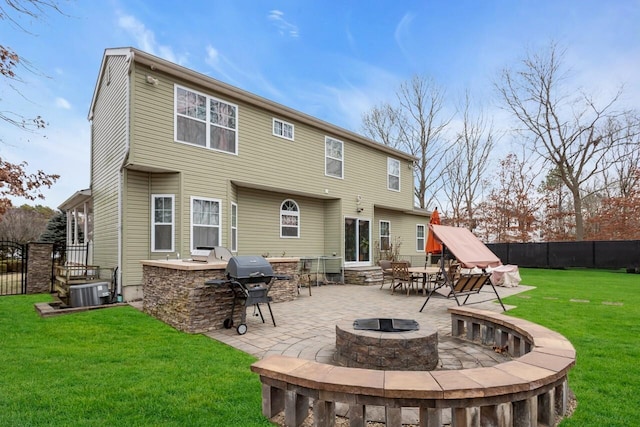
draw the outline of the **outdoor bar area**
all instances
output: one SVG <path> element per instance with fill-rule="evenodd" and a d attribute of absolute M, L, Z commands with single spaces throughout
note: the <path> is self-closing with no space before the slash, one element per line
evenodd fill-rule
<path fill-rule="evenodd" d="M 233 290 L 226 284 L 206 284 L 215 279 L 224 280 L 228 261 L 220 260 L 208 260 L 204 262 L 191 260 L 169 259 L 167 260 L 142 260 L 143 272 L 143 311 L 181 331 L 189 333 L 200 333 L 223 328 L 223 324 L 232 311 L 234 296 Z M 298 297 L 298 272 L 299 258 L 291 257 L 265 259 L 271 264 L 274 274 L 290 278 L 283 280 L 276 280 L 271 284 L 270 297 L 273 302 L 289 301 Z M 239 322 L 241 314 L 239 309 L 234 314 L 234 321 Z"/>

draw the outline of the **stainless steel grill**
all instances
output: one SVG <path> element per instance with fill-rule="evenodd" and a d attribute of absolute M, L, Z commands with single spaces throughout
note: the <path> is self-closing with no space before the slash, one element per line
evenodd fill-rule
<path fill-rule="evenodd" d="M 230 317 L 224 320 L 223 326 L 228 330 L 235 325 L 233 319 L 236 306 L 242 304 L 241 322 L 236 329 L 239 335 L 243 335 L 247 332 L 246 317 L 246 307 L 254 306 L 263 323 L 265 322 L 260 306 L 263 303 L 267 305 L 274 327 L 276 323 L 270 306 L 271 298 L 268 294 L 271 288 L 273 280 L 288 280 L 290 276 L 280 276 L 274 275 L 271 265 L 266 259 L 260 256 L 244 256 L 230 257 L 225 272 L 226 279 L 209 280 L 204 284 L 211 285 L 228 285 L 234 294 L 233 304 Z"/>

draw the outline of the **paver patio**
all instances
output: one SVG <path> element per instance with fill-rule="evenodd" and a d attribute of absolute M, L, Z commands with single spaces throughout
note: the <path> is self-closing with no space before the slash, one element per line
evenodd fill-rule
<path fill-rule="evenodd" d="M 238 335 L 235 328 L 211 331 L 205 335 L 259 358 L 272 354 L 280 354 L 332 364 L 335 351 L 335 324 L 341 321 L 352 321 L 358 318 L 399 318 L 414 319 L 421 325 L 431 325 L 437 328 L 439 336 L 440 368 L 451 369 L 491 366 L 504 360 L 505 356 L 495 353 L 492 349 L 474 345 L 450 336 L 452 322 L 446 308 L 456 306 L 456 300 L 432 297 L 423 311 L 418 312 L 426 297 L 420 294 L 407 295 L 402 293 L 391 294 L 387 286 L 381 290 L 379 286 L 326 285 L 312 288 L 311 297 L 306 289 L 302 289 L 298 298 L 294 301 L 271 304 L 277 327 L 272 326 L 267 310 L 264 306 L 265 324 L 254 312 L 254 307 L 247 307 L 247 322 L 248 330 L 245 335 Z M 469 301 L 485 301 L 472 306 L 501 313 L 500 305 L 489 300 L 494 293 L 490 290 L 471 297 Z M 512 288 L 496 287 L 501 298 L 529 290 L 530 286 L 520 285 Z"/>

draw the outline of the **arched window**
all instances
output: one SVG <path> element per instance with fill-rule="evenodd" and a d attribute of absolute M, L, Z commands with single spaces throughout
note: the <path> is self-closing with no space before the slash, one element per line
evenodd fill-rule
<path fill-rule="evenodd" d="M 282 202 L 280 213 L 280 224 L 281 232 L 280 234 L 282 238 L 299 238 L 300 218 L 299 207 L 295 201 L 289 199 Z"/>

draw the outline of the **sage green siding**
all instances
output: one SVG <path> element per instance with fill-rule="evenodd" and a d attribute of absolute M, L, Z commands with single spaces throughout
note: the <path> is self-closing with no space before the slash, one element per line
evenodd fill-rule
<path fill-rule="evenodd" d="M 268 252 L 270 256 L 297 256 L 324 253 L 325 246 L 324 241 L 325 232 L 324 219 L 324 205 L 322 200 L 266 192 L 248 189 L 239 189 L 238 194 L 239 216 L 239 254 L 264 254 Z M 295 201 L 299 208 L 300 217 L 299 230 L 300 238 L 288 238 L 280 237 L 280 214 L 281 204 L 288 199 Z"/>
<path fill-rule="evenodd" d="M 425 229 L 425 240 L 428 230 L 429 216 L 413 215 L 402 212 L 384 209 L 376 209 L 376 219 L 373 225 L 373 240 L 379 243 L 374 246 L 378 249 L 380 238 L 380 228 L 379 224 L 381 220 L 390 221 L 391 243 L 395 245 L 400 245 L 399 252 L 401 259 L 414 260 L 418 259 L 422 260 L 425 254 L 424 247 L 418 249 L 416 241 L 416 231 L 417 225 L 424 225 Z M 379 259 L 379 254 L 375 252 L 374 256 L 376 260 Z"/>
<path fill-rule="evenodd" d="M 150 179 L 147 173 L 127 170 L 125 174 L 125 187 L 123 193 L 123 213 L 122 234 L 123 238 L 122 253 L 122 265 L 123 285 L 135 289 L 135 294 L 142 295 L 139 286 L 142 282 L 142 271 L 138 260 L 149 258 L 150 236 L 149 230 L 150 226 L 150 210 L 149 195 Z M 131 295 L 133 289 L 129 289 L 126 294 Z"/>
<path fill-rule="evenodd" d="M 127 145 L 128 77 L 126 56 L 105 56 L 104 73 L 99 80 L 97 92 L 95 97 L 92 122 L 91 177 L 91 186 L 93 201 L 93 234 L 94 242 L 93 263 L 105 267 L 118 267 L 119 195 L 121 174 L 120 169 L 126 155 Z"/>
<path fill-rule="evenodd" d="M 257 185 L 264 185 L 289 192 L 303 192 L 320 197 L 343 198 L 354 202 L 344 204 L 344 213 L 355 214 L 355 195 L 362 194 L 364 207 L 369 207 L 369 215 L 374 204 L 413 208 L 412 171 L 409 160 L 401 161 L 401 186 L 405 191 L 391 191 L 387 189 L 387 153 L 344 139 L 344 180 L 325 176 L 325 136 L 334 136 L 324 130 L 295 122 L 295 142 L 271 135 L 273 114 L 242 102 L 222 96 L 210 90 L 156 73 L 159 83 L 156 87 L 146 83 L 147 70 L 136 68 L 134 79 L 137 86 L 133 103 L 132 138 L 133 142 L 129 162 L 137 167 L 147 167 L 184 172 L 184 191 L 188 194 L 225 199 L 227 189 L 227 179 Z M 176 83 L 189 89 L 222 99 L 238 106 L 238 155 L 230 154 L 174 141 L 174 88 Z"/>
<path fill-rule="evenodd" d="M 122 283 L 137 294 L 141 281 L 140 259 L 163 258 L 168 254 L 151 252 L 151 195 L 156 194 L 173 194 L 175 198 L 175 251 L 187 258 L 191 247 L 191 197 L 220 200 L 221 245 L 230 247 L 231 203 L 238 205 L 238 253 L 285 256 L 344 255 L 344 217 L 353 217 L 371 221 L 371 239 L 378 240 L 378 220 L 385 215 L 391 218 L 393 234 L 402 233 L 403 251 L 415 250 L 415 223 L 427 223 L 427 217 L 407 214 L 413 210 L 413 170 L 411 157 L 341 129 L 136 50 L 131 48 L 133 62 L 127 63 L 125 55 L 105 55 L 106 64 L 94 97 L 92 185 L 95 215 L 94 227 L 96 260 L 104 265 L 117 263 L 119 227 L 121 227 Z M 232 154 L 174 141 L 174 97 L 176 85 L 237 105 L 237 154 Z M 300 238 L 280 238 L 280 206 L 285 199 L 293 199 L 300 208 Z M 325 176 L 325 140 L 328 136 L 343 142 L 343 178 Z M 387 160 L 390 156 L 400 161 L 401 191 L 387 190 Z M 294 124 L 295 141 L 272 135 L 274 118 Z M 146 82 L 148 74 L 158 80 L 157 85 Z M 119 195 L 123 213 L 118 213 Z M 376 257 L 371 245 L 371 260 Z"/>

